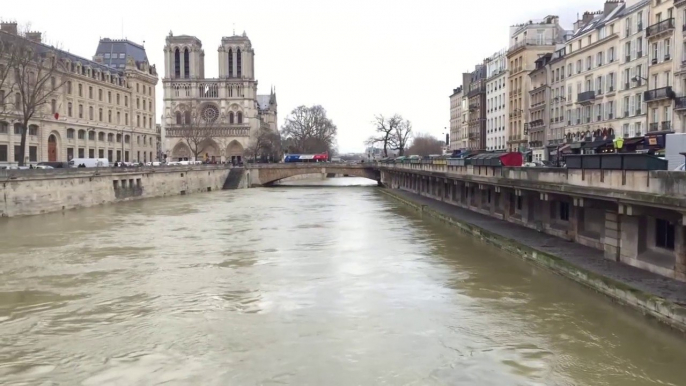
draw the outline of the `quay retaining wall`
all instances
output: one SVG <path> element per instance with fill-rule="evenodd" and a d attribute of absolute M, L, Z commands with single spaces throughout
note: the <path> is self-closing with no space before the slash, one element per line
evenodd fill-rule
<path fill-rule="evenodd" d="M 459 229 L 486 242 L 516 255 L 592 289 L 607 296 L 618 303 L 631 307 L 664 323 L 686 334 L 686 304 L 678 304 L 634 287 L 627 283 L 613 279 L 577 266 L 556 255 L 539 250 L 502 235 L 495 233 L 449 215 L 431 206 L 416 202 L 409 197 L 397 193 L 390 189 L 381 189 L 381 192 L 399 201 L 422 214 L 435 218 Z"/>
<path fill-rule="evenodd" d="M 39 214 L 139 199 L 206 192 L 221 189 L 231 169 L 224 166 L 193 165 L 193 166 L 134 168 L 121 169 L 115 168 L 97 169 L 11 170 L 0 171 L 0 217 L 10 217 Z"/>

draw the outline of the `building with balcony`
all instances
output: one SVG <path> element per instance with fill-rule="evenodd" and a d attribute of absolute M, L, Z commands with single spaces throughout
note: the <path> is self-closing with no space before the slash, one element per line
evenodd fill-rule
<path fill-rule="evenodd" d="M 504 150 L 507 146 L 507 134 L 506 127 L 508 123 L 507 96 L 508 89 L 507 74 L 507 59 L 505 50 L 501 50 L 490 57 L 486 60 L 487 73 L 486 88 L 486 150 Z"/>
<path fill-rule="evenodd" d="M 686 0 L 674 0 L 675 13 L 674 48 L 673 70 L 674 76 L 673 91 L 677 94 L 677 99 L 675 99 L 673 119 L 673 131 L 681 133 L 686 132 L 686 36 Z"/>
<path fill-rule="evenodd" d="M 547 65 L 549 68 L 549 82 L 550 86 L 549 101 L 549 113 L 550 119 L 548 123 L 548 129 L 545 136 L 547 149 L 545 159 L 557 159 L 557 149 L 564 141 L 565 127 L 572 123 L 565 120 L 566 90 L 565 80 L 566 78 L 566 47 L 562 47 L 553 53 L 550 60 Z"/>
<path fill-rule="evenodd" d="M 648 118 L 647 135 L 661 135 L 672 132 L 672 118 L 673 100 L 676 95 L 672 90 L 674 69 L 674 62 L 675 10 L 673 6 L 673 1 L 657 0 L 652 0 L 650 5 L 649 24 L 645 31 L 649 49 L 648 86 L 644 94 L 644 100 L 647 106 Z"/>
<path fill-rule="evenodd" d="M 449 150 L 457 150 L 461 148 L 461 139 L 462 113 L 463 90 L 462 86 L 455 88 L 450 96 L 450 139 Z"/>
<path fill-rule="evenodd" d="M 175 36 L 170 32 L 166 39 L 165 53 L 164 102 L 165 135 L 173 160 L 192 159 L 197 152 L 199 158 L 211 161 L 241 162 L 244 151 L 262 126 L 277 131 L 277 109 L 276 94 L 272 88 L 270 94 L 258 95 L 254 69 L 254 49 L 245 32 L 240 36 L 223 37 L 218 50 L 218 78 L 210 79 L 204 77 L 204 52 L 201 41 L 195 37 L 186 35 Z"/>
<path fill-rule="evenodd" d="M 530 104 L 527 109 L 529 115 L 528 124 L 525 124 L 525 130 L 524 134 L 528 136 L 529 143 L 528 144 L 532 152 L 532 161 L 539 161 L 547 160 L 547 153 L 545 149 L 547 128 L 553 119 L 549 113 L 551 98 L 550 74 L 551 69 L 548 65 L 552 57 L 553 53 L 547 53 L 538 58 L 535 62 L 535 68 L 529 73 L 531 88 L 529 92 L 529 100 Z"/>
<path fill-rule="evenodd" d="M 574 33 L 566 45 L 566 56 L 567 76 L 565 84 L 566 92 L 566 121 L 570 123 L 565 128 L 566 142 L 572 142 L 573 147 L 587 146 L 582 152 L 593 153 L 598 149 L 589 146 L 611 144 L 615 129 L 617 84 L 617 75 L 619 70 L 618 49 L 621 15 L 626 6 L 623 2 L 607 0 L 602 11 L 584 13 L 582 18 L 574 23 Z"/>
<path fill-rule="evenodd" d="M 145 162 L 155 159 L 155 116 L 156 107 L 155 88 L 158 78 L 155 66 L 149 64 L 145 50 L 141 45 L 125 40 L 101 39 L 92 61 L 42 43 L 42 33 L 32 32 L 20 37 L 16 23 L 0 23 L 0 45 L 7 43 L 26 45 L 46 55 L 53 55 L 58 61 L 55 71 L 54 86 L 48 89 L 51 94 L 29 122 L 24 154 L 20 153 L 22 129 L 21 97 L 14 87 L 15 80 L 12 76 L 8 77 L 0 94 L 11 96 L 7 98 L 0 97 L 0 125 L 0 166 L 20 162 L 66 162 L 74 158 L 106 158 L 112 161 L 138 161 Z M 7 65 L 0 58 L 0 67 Z"/>
<path fill-rule="evenodd" d="M 475 71 L 470 74 L 470 81 L 467 95 L 468 101 L 469 118 L 468 125 L 468 143 L 467 148 L 472 149 L 484 149 L 486 145 L 486 68 L 484 64 L 480 64 L 475 67 Z"/>
<path fill-rule="evenodd" d="M 528 114 L 524 111 L 530 104 L 529 100 L 530 80 L 528 73 L 535 68 L 535 62 L 541 55 L 554 52 L 557 44 L 563 43 L 566 32 L 559 24 L 559 18 L 555 16 L 547 16 L 541 20 L 532 21 L 510 27 L 510 45 L 506 55 L 508 62 L 508 77 L 507 81 L 508 93 L 507 107 L 508 115 L 507 135 L 508 139 L 507 147 L 511 150 L 524 150 L 528 148 L 528 141 L 525 131 L 525 126 L 528 126 Z"/>
<path fill-rule="evenodd" d="M 615 119 L 616 135 L 636 141 L 632 138 L 644 135 L 646 131 L 646 120 L 647 110 L 645 101 L 643 97 L 647 89 L 648 65 L 648 42 L 645 35 L 646 26 L 648 25 L 650 9 L 650 0 L 641 0 L 625 7 L 621 15 L 620 28 L 619 53 L 618 58 L 619 68 L 618 72 L 619 80 L 617 87 L 617 107 Z"/>

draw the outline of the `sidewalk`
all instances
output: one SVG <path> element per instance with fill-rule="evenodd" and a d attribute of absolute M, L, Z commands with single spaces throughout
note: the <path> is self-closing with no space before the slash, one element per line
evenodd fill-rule
<path fill-rule="evenodd" d="M 459 222 L 470 224 L 488 232 L 506 239 L 511 243 L 529 247 L 545 254 L 550 255 L 567 262 L 573 266 L 597 275 L 629 287 L 630 291 L 639 291 L 645 294 L 655 296 L 674 304 L 679 310 L 671 310 L 686 316 L 683 308 L 686 304 L 686 283 L 665 277 L 624 264 L 605 259 L 601 251 L 543 233 L 526 227 L 501 220 L 406 191 L 392 189 L 384 189 L 384 193 L 388 194 L 415 204 L 425 206 L 438 213 Z M 628 300 L 599 288 L 595 288 L 608 295 L 623 301 Z M 620 288 L 612 288 L 609 290 L 624 291 Z M 685 330 L 686 325 L 682 325 L 681 330 Z M 659 309 L 654 311 L 660 313 Z M 652 304 L 650 308 L 656 305 Z M 552 267 L 556 271 L 560 271 Z"/>

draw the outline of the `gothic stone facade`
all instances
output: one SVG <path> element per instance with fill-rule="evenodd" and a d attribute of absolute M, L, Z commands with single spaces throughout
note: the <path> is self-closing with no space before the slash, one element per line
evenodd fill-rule
<path fill-rule="evenodd" d="M 245 32 L 240 36 L 223 37 L 218 50 L 218 78 L 206 78 L 204 74 L 204 52 L 201 41 L 197 37 L 184 35 L 174 36 L 171 32 L 166 39 L 165 49 L 164 106 L 163 118 L 167 150 L 171 160 L 193 160 L 195 147 L 199 159 L 218 162 L 240 162 L 246 148 L 262 126 L 277 131 L 277 105 L 274 90 L 268 95 L 258 95 L 254 69 L 254 50 Z M 196 143 L 199 137 L 203 138 L 200 144 Z M 202 135 L 190 134 L 201 131 Z"/>
<path fill-rule="evenodd" d="M 158 79 L 155 67 L 150 65 L 143 47 L 127 40 L 101 39 L 93 59 L 89 60 L 64 51 L 58 51 L 58 56 L 63 62 L 57 75 L 56 84 L 62 85 L 49 97 L 50 101 L 30 120 L 25 153 L 19 154 L 21 134 L 21 115 L 16 106 L 16 91 L 8 88 L 14 82 L 9 78 L 1 92 L 8 96 L 0 109 L 0 166 L 15 164 L 22 159 L 26 162 L 65 162 L 73 158 L 107 158 L 112 162 L 119 160 L 147 162 L 157 158 L 155 147 L 157 134 L 155 128 L 155 89 Z M 16 23 L 1 23 L 0 39 L 16 39 L 18 30 Z M 56 49 L 41 43 L 41 33 L 29 33 L 23 38 L 38 48 L 48 51 Z"/>

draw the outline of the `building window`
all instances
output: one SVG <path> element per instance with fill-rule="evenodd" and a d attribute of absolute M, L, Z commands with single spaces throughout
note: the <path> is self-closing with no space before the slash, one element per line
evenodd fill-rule
<path fill-rule="evenodd" d="M 138 97 L 136 100 L 136 108 L 139 109 L 140 109 L 140 100 Z"/>
<path fill-rule="evenodd" d="M 111 143 L 114 142 L 114 135 L 113 133 L 109 133 L 107 136 L 107 142 Z"/>
<path fill-rule="evenodd" d="M 103 132 L 99 132 L 98 135 L 98 141 L 104 141 L 105 139 L 105 133 Z"/>
<path fill-rule="evenodd" d="M 237 112 L 237 122 L 238 124 L 242 124 L 243 123 L 242 116 L 242 112 Z"/>
<path fill-rule="evenodd" d="M 128 96 L 125 96 L 124 99 L 124 103 L 125 107 L 128 107 Z"/>
<path fill-rule="evenodd" d="M 91 131 L 88 131 L 88 140 L 90 141 L 94 141 L 95 139 L 95 132 L 93 130 L 89 130 Z"/>
<path fill-rule="evenodd" d="M 121 123 L 120 116 L 120 112 L 118 112 L 116 113 L 117 117 L 117 122 L 115 123 L 119 124 Z"/>
<path fill-rule="evenodd" d="M 8 128 L 9 126 L 7 122 L 4 122 L 0 121 L 0 134 L 7 134 L 8 132 Z"/>
<path fill-rule="evenodd" d="M 15 145 L 14 148 L 14 161 L 17 162 L 21 162 L 23 157 L 22 158 L 21 150 L 21 146 L 17 145 Z"/>
<path fill-rule="evenodd" d="M 239 49 L 237 49 L 237 76 L 239 79 L 242 75 L 241 53 L 241 50 Z"/>
<path fill-rule="evenodd" d="M 90 86 L 89 85 L 88 92 L 88 97 L 91 99 L 93 99 L 93 88 Z"/>
<path fill-rule="evenodd" d="M 190 79 L 190 71 L 189 69 L 190 65 L 190 61 L 189 52 L 187 48 L 184 51 L 184 78 L 188 79 L 189 77 Z"/>
<path fill-rule="evenodd" d="M 108 98 L 107 102 L 109 103 L 112 103 L 111 94 L 111 93 L 112 92 L 108 91 L 108 96 L 107 100 Z"/>
<path fill-rule="evenodd" d="M 137 115 L 137 127 L 140 127 L 140 115 Z"/>
<path fill-rule="evenodd" d="M 139 85 L 137 82 L 136 87 L 136 92 L 139 93 L 140 91 Z"/>
<path fill-rule="evenodd" d="M 67 138 L 70 139 L 74 139 L 74 129 L 69 128 L 68 130 L 67 128 Z"/>
<path fill-rule="evenodd" d="M 57 113 L 57 101 L 54 99 L 52 99 L 51 102 L 51 107 L 52 113 L 53 115 Z"/>
<path fill-rule="evenodd" d="M 89 120 L 93 120 L 93 107 L 91 106 L 89 106 Z"/>
<path fill-rule="evenodd" d="M 104 149 L 99 149 L 98 152 L 98 158 L 104 158 Z"/>
<path fill-rule="evenodd" d="M 103 99 L 103 91 L 102 89 L 98 89 L 98 95 L 99 101 L 102 101 Z"/>
<path fill-rule="evenodd" d="M 72 85 L 71 81 L 67 81 L 67 93 L 70 94 L 72 93 Z"/>
<path fill-rule="evenodd" d="M 38 126 L 34 125 L 30 125 L 29 128 L 29 135 L 32 136 L 37 136 L 38 134 Z"/>
<path fill-rule="evenodd" d="M 116 94 L 116 104 L 119 105 L 120 105 L 120 94 Z"/>
<path fill-rule="evenodd" d="M 84 148 L 79 148 L 78 151 L 78 157 L 81 158 L 85 158 L 85 152 Z"/>
<path fill-rule="evenodd" d="M 128 117 L 128 113 L 125 113 L 125 125 L 128 125 L 129 123 Z"/>
<path fill-rule="evenodd" d="M 83 89 L 82 84 L 78 84 L 78 96 L 81 97 L 83 96 Z"/>
<path fill-rule="evenodd" d="M 228 67 L 229 65 L 228 71 L 229 69 L 228 74 L 229 78 L 232 78 L 233 76 L 233 53 L 232 49 L 229 49 L 228 56 Z"/>
<path fill-rule="evenodd" d="M 85 131 L 83 130 L 79 130 L 78 133 L 78 139 L 80 140 L 84 140 L 85 138 Z"/>
<path fill-rule="evenodd" d="M 129 135 L 125 135 L 124 140 L 126 144 L 129 144 L 130 142 L 130 137 Z"/>
<path fill-rule="evenodd" d="M 675 227 L 674 223 L 666 220 L 660 219 L 655 219 L 655 245 L 658 247 L 671 250 L 674 250 L 675 244 Z"/>
<path fill-rule="evenodd" d="M 0 162 L 7 162 L 8 160 L 8 146 L 6 145 L 0 145 Z"/>
<path fill-rule="evenodd" d="M 560 220 L 567 221 L 569 221 L 569 216 L 570 210 L 569 203 L 565 202 L 559 202 L 559 216 Z"/>

